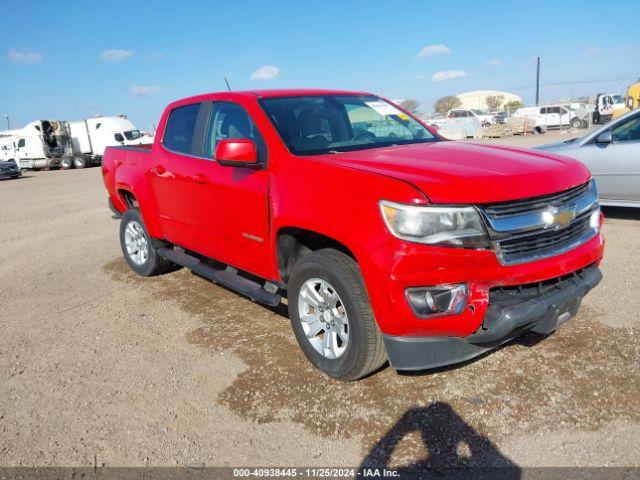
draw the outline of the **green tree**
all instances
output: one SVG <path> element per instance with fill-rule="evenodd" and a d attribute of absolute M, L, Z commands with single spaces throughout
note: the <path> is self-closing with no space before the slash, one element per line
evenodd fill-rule
<path fill-rule="evenodd" d="M 462 104 L 461 100 L 456 96 L 445 96 L 440 98 L 435 102 L 434 107 L 435 111 L 440 114 L 444 114 L 448 111 L 452 109 L 460 107 Z"/>
<path fill-rule="evenodd" d="M 513 100 L 508 102 L 504 105 L 504 108 L 507 112 L 512 113 L 516 111 L 519 108 L 523 106 L 523 103 L 517 100 Z"/>

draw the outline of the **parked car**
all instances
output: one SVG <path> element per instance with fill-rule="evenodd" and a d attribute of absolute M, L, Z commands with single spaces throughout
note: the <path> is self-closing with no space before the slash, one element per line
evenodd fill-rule
<path fill-rule="evenodd" d="M 352 381 L 374 372 L 388 360 L 393 368 L 404 370 L 426 369 L 469 360 L 527 331 L 549 334 L 576 314 L 583 296 L 602 279 L 598 265 L 604 249 L 597 193 L 588 169 L 578 161 L 548 153 L 444 140 L 409 113 L 370 93 L 315 90 L 277 90 L 206 94 L 177 101 L 165 108 L 152 147 L 111 147 L 106 149 L 101 170 L 112 210 L 119 216 L 122 254 L 133 271 L 145 277 L 184 267 L 267 305 L 277 306 L 286 295 L 292 328 L 299 345 L 311 363 L 331 377 Z"/>
<path fill-rule="evenodd" d="M 576 112 L 562 105 L 545 105 L 547 106 L 525 107 L 521 107 L 514 113 L 514 117 L 519 118 L 528 118 L 535 123 L 534 133 L 543 133 L 549 129 L 557 129 L 563 127 L 570 126 L 575 128 L 579 128 L 583 125 L 583 121 L 579 117 Z"/>
<path fill-rule="evenodd" d="M 580 138 L 575 138 L 564 142 L 539 146 L 537 148 L 546 152 L 553 152 L 573 157 L 581 161 L 591 170 L 598 185 L 600 203 L 607 206 L 640 207 L 640 110 L 635 110 L 595 130 Z"/>
<path fill-rule="evenodd" d="M 452 109 L 447 112 L 446 119 L 462 119 L 475 118 L 480 124 L 482 126 L 488 125 L 494 123 L 494 115 L 487 113 L 477 109 Z"/>
<path fill-rule="evenodd" d="M 0 161 L 0 180 L 9 179 L 13 179 L 21 177 L 21 170 L 17 165 L 15 161 Z"/>
<path fill-rule="evenodd" d="M 506 111 L 500 111 L 502 112 L 497 112 L 493 115 L 494 121 L 494 123 L 499 124 L 506 124 L 506 121 L 508 117 L 508 115 Z"/>

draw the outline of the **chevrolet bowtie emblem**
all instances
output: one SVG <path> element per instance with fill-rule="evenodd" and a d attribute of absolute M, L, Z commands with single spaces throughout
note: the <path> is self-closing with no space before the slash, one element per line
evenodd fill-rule
<path fill-rule="evenodd" d="M 576 217 L 576 207 L 573 206 L 562 208 L 550 207 L 544 212 L 542 216 L 545 223 L 548 227 L 562 228 L 568 226 Z"/>

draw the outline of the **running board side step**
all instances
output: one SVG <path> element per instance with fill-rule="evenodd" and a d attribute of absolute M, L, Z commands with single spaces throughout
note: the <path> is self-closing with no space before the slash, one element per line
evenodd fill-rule
<path fill-rule="evenodd" d="M 163 257 L 172 262 L 187 268 L 215 283 L 219 284 L 243 294 L 247 296 L 252 300 L 271 306 L 279 306 L 281 299 L 279 293 L 267 291 L 267 287 L 270 290 L 276 290 L 273 284 L 266 282 L 264 287 L 258 283 L 238 275 L 237 269 L 229 266 L 225 269 L 215 269 L 205 264 L 198 258 L 186 253 L 181 249 L 162 247 L 158 249 L 158 254 Z"/>

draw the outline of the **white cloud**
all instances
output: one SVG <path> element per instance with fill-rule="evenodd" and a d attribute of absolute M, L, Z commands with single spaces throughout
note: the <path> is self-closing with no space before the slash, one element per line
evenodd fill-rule
<path fill-rule="evenodd" d="M 446 46 L 441 44 L 435 44 L 426 46 L 419 52 L 415 58 L 418 60 L 435 55 L 444 54 L 448 54 L 452 51 Z"/>
<path fill-rule="evenodd" d="M 130 93 L 136 96 L 144 96 L 154 94 L 160 92 L 164 90 L 164 86 L 151 86 L 137 85 L 130 88 Z"/>
<path fill-rule="evenodd" d="M 461 70 L 450 70 L 438 72 L 432 75 L 431 80 L 434 82 L 442 82 L 455 79 L 463 78 L 468 76 L 466 72 Z"/>
<path fill-rule="evenodd" d="M 8 57 L 11 62 L 16 63 L 38 63 L 42 62 L 43 58 L 43 54 L 38 52 L 25 52 L 13 49 L 8 51 Z"/>
<path fill-rule="evenodd" d="M 250 77 L 251 80 L 270 80 L 276 78 L 280 72 L 280 68 L 270 65 L 264 65 L 259 68 L 252 73 Z"/>
<path fill-rule="evenodd" d="M 100 54 L 100 58 L 104 61 L 114 63 L 123 61 L 132 57 L 135 53 L 131 50 L 117 49 L 109 49 L 104 51 Z"/>
<path fill-rule="evenodd" d="M 601 53 L 601 49 L 597 47 L 590 47 L 583 52 L 585 56 L 593 56 L 598 54 Z"/>
<path fill-rule="evenodd" d="M 484 66 L 493 67 L 501 66 L 502 62 L 500 59 L 495 58 L 491 59 L 490 59 L 485 62 L 484 61 Z"/>

